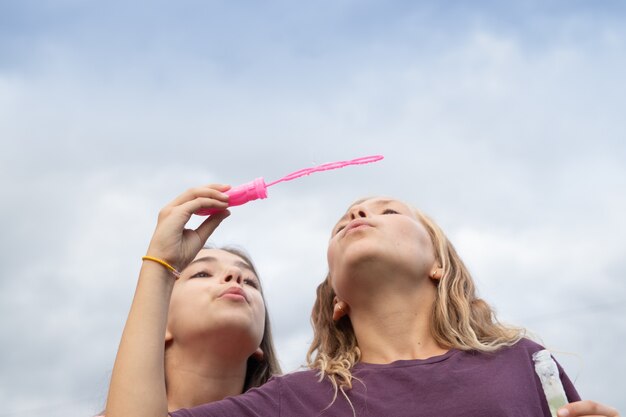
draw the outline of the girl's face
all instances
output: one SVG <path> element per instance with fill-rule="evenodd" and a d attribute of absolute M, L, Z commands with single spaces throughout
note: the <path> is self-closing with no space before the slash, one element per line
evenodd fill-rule
<path fill-rule="evenodd" d="M 356 301 L 355 297 L 380 287 L 381 280 L 385 280 L 385 284 L 396 285 L 398 289 L 428 281 L 429 274 L 435 266 L 434 250 L 429 234 L 411 207 L 398 200 L 382 198 L 373 198 L 357 202 L 351 206 L 333 229 L 327 253 L 332 286 L 339 298 L 349 303 Z M 410 277 L 410 281 L 402 282 L 399 277 Z"/>
<path fill-rule="evenodd" d="M 173 289 L 168 318 L 168 334 L 178 343 L 192 343 L 196 339 L 209 335 L 216 337 L 223 336 L 219 340 L 232 340 L 237 349 L 250 350 L 250 355 L 260 345 L 264 332 L 265 308 L 258 278 L 251 267 L 243 258 L 223 250 L 215 249 L 202 249 L 191 264 L 183 270 Z"/>

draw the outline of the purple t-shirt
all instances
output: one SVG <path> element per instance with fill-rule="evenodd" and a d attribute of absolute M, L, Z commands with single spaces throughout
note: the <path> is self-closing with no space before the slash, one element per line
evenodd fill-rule
<path fill-rule="evenodd" d="M 540 345 L 524 338 L 515 345 L 490 354 L 452 350 L 442 355 L 423 360 L 402 360 L 382 365 L 359 363 L 353 368 L 353 389 L 347 392 L 358 417 L 550 417 L 550 412 L 532 361 L 532 353 L 542 349 Z M 353 411 L 340 392 L 332 406 L 333 388 L 327 380 L 320 382 L 315 370 L 297 372 L 273 378 L 261 387 L 250 390 L 244 394 L 190 409 L 182 409 L 170 414 L 174 417 L 265 417 L 339 416 L 353 417 Z M 570 402 L 581 400 L 568 377 L 559 366 L 561 379 Z"/>

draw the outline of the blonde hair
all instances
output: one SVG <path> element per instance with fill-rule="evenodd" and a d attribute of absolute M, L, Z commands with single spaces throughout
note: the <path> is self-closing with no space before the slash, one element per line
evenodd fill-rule
<path fill-rule="evenodd" d="M 504 325 L 497 320 L 494 310 L 483 300 L 477 297 L 475 285 L 469 271 L 440 227 L 418 210 L 414 208 L 415 214 L 427 231 L 433 244 L 436 260 L 443 271 L 442 278 L 437 281 L 437 291 L 430 320 L 432 334 L 436 342 L 443 347 L 467 351 L 492 352 L 506 346 L 512 346 L 526 334 L 523 329 Z M 362 357 L 350 319 L 347 315 L 335 322 L 333 320 L 334 294 L 329 273 L 326 278 L 317 288 L 317 296 L 312 312 L 311 319 L 314 330 L 314 338 L 306 357 L 308 368 L 319 370 L 320 381 L 327 376 L 334 389 L 333 403 L 339 390 L 347 400 L 346 390 L 352 388 L 352 368 Z"/>

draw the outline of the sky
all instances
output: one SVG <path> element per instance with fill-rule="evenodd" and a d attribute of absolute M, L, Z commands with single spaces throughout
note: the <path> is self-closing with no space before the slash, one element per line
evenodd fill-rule
<path fill-rule="evenodd" d="M 253 256 L 263 282 L 281 364 L 288 372 L 302 366 L 311 336 L 309 317 L 316 285 L 326 276 L 326 246 L 331 228 L 352 201 L 364 196 L 383 195 L 402 199 L 425 211 L 441 225 L 474 275 L 481 296 L 495 308 L 501 321 L 524 327 L 554 353 L 584 397 L 626 410 L 624 392 L 626 318 L 626 192 L 626 5 L 617 1 L 377 1 L 323 0 L 312 2 L 266 1 L 18 1 L 0 0 L 0 220 L 0 335 L 0 417 L 90 416 L 102 409 L 117 348 L 144 255 L 160 208 L 186 188 L 216 182 L 236 185 L 260 177 L 270 181 L 303 167 L 375 154 L 385 155 L 383 162 L 314 175 L 270 188 L 268 199 L 237 207 L 210 239 L 215 245 L 239 244 Z"/>

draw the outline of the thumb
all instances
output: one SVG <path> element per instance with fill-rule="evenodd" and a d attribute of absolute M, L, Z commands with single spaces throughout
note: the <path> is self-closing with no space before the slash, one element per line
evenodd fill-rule
<path fill-rule="evenodd" d="M 201 240 L 203 246 L 210 236 L 221 223 L 221 222 L 231 214 L 229 210 L 223 210 L 211 215 L 198 226 L 195 230 Z"/>

